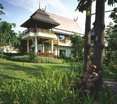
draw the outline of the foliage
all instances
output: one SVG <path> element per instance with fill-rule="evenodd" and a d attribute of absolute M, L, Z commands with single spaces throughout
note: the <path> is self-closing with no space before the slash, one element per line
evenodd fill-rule
<path fill-rule="evenodd" d="M 28 63 L 16 62 L 4 60 L 4 62 L 0 60 L 0 76 L 0 103 L 5 104 L 94 104 L 94 98 L 89 96 L 80 96 L 80 95 L 79 91 L 77 91 L 71 88 L 71 83 L 74 79 L 78 79 L 79 78 L 79 74 L 76 71 L 70 70 L 70 66 L 61 64 L 40 64 Z M 97 96 L 97 98 L 99 102 L 99 104 L 110 104 L 110 101 L 112 104 L 116 104 L 116 96 L 111 94 L 111 91 L 108 91 L 108 89 L 103 89 Z"/>
<path fill-rule="evenodd" d="M 97 0 L 76 0 L 78 1 L 78 5 L 76 9 L 77 9 L 82 12 L 88 9 L 88 7 L 92 4 L 90 3 Z M 114 5 L 112 4 L 117 3 L 117 0 L 104 0 L 108 2 L 108 5 Z"/>
<path fill-rule="evenodd" d="M 74 91 L 74 90 L 70 88 L 70 82 L 74 76 L 74 74 L 70 72 L 66 72 L 54 71 L 52 72 L 42 76 L 40 79 L 32 80 L 34 81 L 26 80 L 11 80 L 1 81 L 0 84 L 0 100 L 2 104 L 94 104 L 95 101 L 94 98 L 87 95 L 88 96 L 80 96 L 80 95 L 79 91 Z M 97 97 L 99 104 L 108 104 L 113 103 L 111 104 L 116 104 L 116 100 L 117 96 L 116 95 L 112 95 L 111 91 L 110 91 L 107 89 L 103 89 L 97 96 Z"/>
<path fill-rule="evenodd" d="M 81 36 L 78 36 L 76 35 L 71 38 L 73 50 L 73 57 L 74 61 L 81 61 L 83 58 L 83 53 L 82 55 L 83 51 L 83 40 Z M 73 61 L 73 60 L 72 59 L 72 61 Z"/>
<path fill-rule="evenodd" d="M 107 88 L 109 87 L 103 87 L 105 88 L 101 88 L 103 89 L 98 93 L 97 98 L 99 100 L 99 104 L 116 104 L 117 94 L 113 94 L 111 89 Z"/>
<path fill-rule="evenodd" d="M 116 36 L 117 32 L 117 17 L 116 19 L 117 15 L 117 8 L 115 8 L 112 12 L 110 16 L 112 19 L 114 23 L 113 25 L 112 23 L 110 24 L 109 25 L 106 32 L 107 36 L 108 46 L 106 50 L 106 57 L 105 61 L 108 63 L 111 63 L 113 66 L 115 64 L 116 66 L 117 62 L 117 41 L 116 43 L 117 39 L 117 34 Z"/>
<path fill-rule="evenodd" d="M 77 9 L 82 12 L 85 10 L 87 10 L 87 8 L 92 4 L 90 3 L 94 0 L 78 0 L 78 5 L 76 9 Z"/>
<path fill-rule="evenodd" d="M 83 70 L 83 64 L 78 62 L 72 61 L 70 63 L 70 69 L 75 72 L 80 74 L 78 75 L 81 76 L 82 76 L 83 72 L 82 68 Z"/>
<path fill-rule="evenodd" d="M 74 92 L 75 91 L 70 90 L 68 84 L 68 80 L 64 78 L 68 78 L 66 77 L 68 76 L 61 73 L 64 76 L 59 77 L 58 78 L 58 73 L 54 73 L 53 76 L 53 77 L 46 79 L 40 79 L 33 81 L 28 81 L 14 80 L 2 82 L 0 85 L 0 90 L 1 88 L 0 94 L 0 98 L 2 103 L 5 104 L 17 104 L 15 103 L 22 104 L 81 104 L 80 98 L 79 94 Z M 63 80 L 67 82 L 63 83 Z M 90 97 L 88 100 L 89 101 L 90 101 Z M 85 103 L 87 100 L 86 101 L 84 99 Z M 55 76 L 56 74 L 57 76 Z M 66 84 L 68 85 L 65 85 Z"/>
<path fill-rule="evenodd" d="M 8 54 L 0 55 L 1 57 L 4 56 L 6 56 L 3 58 L 6 58 L 10 60 L 18 61 L 22 62 L 26 62 L 39 63 L 46 63 L 57 64 L 68 63 L 70 62 L 68 62 L 64 59 L 60 59 L 52 57 L 45 57 L 36 55 L 33 53 L 26 54 L 22 54 L 18 53 L 20 54 Z"/>
<path fill-rule="evenodd" d="M 56 64 L 61 64 L 65 62 L 64 59 L 59 59 L 51 57 L 44 57 L 38 56 L 38 63 L 49 63 L 53 64 L 51 63 Z"/>
<path fill-rule="evenodd" d="M 103 70 L 104 68 L 103 73 L 103 78 L 107 80 L 109 79 L 116 80 L 117 78 L 117 65 L 112 65 L 114 64 L 110 63 L 107 65 L 108 64 L 103 65 Z"/>
<path fill-rule="evenodd" d="M 33 53 L 29 53 L 29 61 L 32 62 L 37 62 L 38 61 L 37 56 L 38 55 L 36 55 L 32 52 Z"/>
<path fill-rule="evenodd" d="M 14 46 L 20 44 L 20 40 L 19 42 L 17 35 L 14 31 L 13 29 L 15 26 L 15 24 L 6 22 L 7 21 L 3 21 L 1 22 L 0 23 L 0 45 L 13 45 Z"/>

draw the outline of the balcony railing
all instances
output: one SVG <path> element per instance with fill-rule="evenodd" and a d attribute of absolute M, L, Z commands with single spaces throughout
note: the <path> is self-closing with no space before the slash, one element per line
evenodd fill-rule
<path fill-rule="evenodd" d="M 23 33 L 24 35 L 30 32 L 34 32 L 32 33 L 37 32 L 38 32 L 49 33 L 47 34 L 51 33 L 49 34 L 54 33 L 52 30 L 44 29 L 35 29 L 37 30 L 33 29 L 27 29 L 23 31 Z"/>

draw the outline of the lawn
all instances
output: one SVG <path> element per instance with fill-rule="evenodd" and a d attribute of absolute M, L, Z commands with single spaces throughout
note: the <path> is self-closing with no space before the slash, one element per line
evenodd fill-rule
<path fill-rule="evenodd" d="M 0 59 L 0 104 L 65 104 L 66 100 L 68 101 L 68 97 L 72 97 L 73 97 L 74 93 L 71 92 L 70 87 L 70 83 L 73 78 L 76 78 L 77 73 L 71 70 L 71 66 L 68 64 L 51 64 L 33 63 L 19 62 L 11 61 L 3 59 Z M 70 101 L 68 102 L 71 102 L 73 98 L 70 98 Z"/>
<path fill-rule="evenodd" d="M 71 68 L 69 64 L 50 64 L 42 63 L 44 64 L 40 63 L 33 63 L 19 62 L 11 61 L 3 59 L 0 59 L 0 79 L 18 79 L 31 80 L 41 77 L 42 75 L 46 73 L 50 73 L 54 71 L 60 71 L 58 72 L 65 71 L 70 71 Z"/>
<path fill-rule="evenodd" d="M 74 67 L 69 64 L 49 64 L 35 63 L 17 62 L 4 59 L 0 59 L 0 104 L 94 104 L 94 102 L 93 97 L 85 96 L 86 97 L 80 96 L 79 91 L 74 91 L 71 86 L 73 83 L 72 81 L 79 79 L 80 71 L 79 69 L 82 69 L 80 65 Z M 116 96 L 112 96 L 110 92 L 111 91 L 109 91 L 105 89 L 104 91 L 100 92 L 98 96 L 99 102 L 99 104 L 111 104 L 110 101 L 113 104 L 116 104 Z M 73 69 L 76 68 L 77 70 L 77 72 Z M 104 97 L 100 97 L 100 95 L 102 96 Z"/>

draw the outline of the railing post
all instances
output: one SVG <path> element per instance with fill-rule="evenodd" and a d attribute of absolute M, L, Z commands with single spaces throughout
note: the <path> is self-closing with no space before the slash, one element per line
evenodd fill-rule
<path fill-rule="evenodd" d="M 35 54 L 37 54 L 38 50 L 37 41 L 37 37 L 35 35 Z"/>
<path fill-rule="evenodd" d="M 51 40 L 51 52 L 53 55 L 53 47 L 54 49 L 53 44 L 53 40 Z"/>
<path fill-rule="evenodd" d="M 28 54 L 30 50 L 29 47 L 29 39 L 27 39 L 27 52 Z"/>

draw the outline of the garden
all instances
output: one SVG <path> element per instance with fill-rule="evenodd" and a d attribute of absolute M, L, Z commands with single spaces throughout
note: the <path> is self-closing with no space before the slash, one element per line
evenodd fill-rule
<path fill-rule="evenodd" d="M 111 11 L 110 18 L 114 21 L 105 28 L 104 17 L 105 12 L 106 14 L 105 7 L 105 0 L 96 0 L 96 6 L 95 21 L 93 29 L 91 29 L 91 15 L 92 17 L 91 10 L 92 0 L 78 0 L 78 5 L 76 9 L 81 12 L 86 11 L 85 37 L 77 36 L 71 38 L 72 43 L 73 55 L 68 58 L 61 58 L 45 57 L 39 56 L 34 53 L 27 53 L 21 52 L 21 37 L 22 33 L 16 33 L 13 29 L 15 28 L 15 24 L 4 21 L 0 17 L 0 48 L 4 46 L 10 45 L 19 49 L 19 53 L 6 53 L 0 50 L 0 104 L 116 104 L 117 94 L 117 41 L 116 43 L 117 35 L 117 9 L 116 7 Z M 0 2 L 0 16 L 5 14 L 4 12 L 4 8 Z M 108 5 L 112 5 L 117 2 L 116 0 L 107 0 Z M 105 40 L 106 40 L 109 45 L 105 46 Z M 95 35 L 92 35 L 92 31 L 89 30 L 93 30 Z M 105 32 L 105 37 L 104 35 Z"/>

